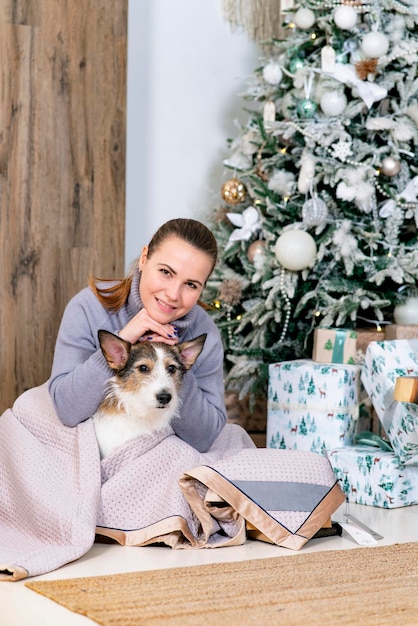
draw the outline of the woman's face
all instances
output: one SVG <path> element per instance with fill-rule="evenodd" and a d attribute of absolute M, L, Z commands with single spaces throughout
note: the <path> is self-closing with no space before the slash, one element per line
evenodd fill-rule
<path fill-rule="evenodd" d="M 164 324 L 172 322 L 188 313 L 197 302 L 201 294 L 206 281 L 212 269 L 212 260 L 210 256 L 175 236 L 164 239 L 162 244 L 153 252 L 152 256 L 148 257 L 148 248 L 144 247 L 139 260 L 139 268 L 142 272 L 140 284 L 140 295 L 142 302 L 148 313 L 155 321 Z"/>

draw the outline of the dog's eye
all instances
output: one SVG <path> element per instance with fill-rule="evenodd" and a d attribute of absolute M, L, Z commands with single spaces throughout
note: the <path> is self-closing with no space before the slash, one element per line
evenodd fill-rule
<path fill-rule="evenodd" d="M 138 366 L 138 370 L 142 373 L 147 373 L 149 371 L 149 367 L 147 365 L 143 364 L 142 364 Z"/>
<path fill-rule="evenodd" d="M 167 372 L 170 374 L 175 374 L 175 373 L 177 369 L 175 365 L 169 365 L 167 368 Z"/>

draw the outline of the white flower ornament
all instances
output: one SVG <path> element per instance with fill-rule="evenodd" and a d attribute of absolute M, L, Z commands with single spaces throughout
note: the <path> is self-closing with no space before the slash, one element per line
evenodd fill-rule
<path fill-rule="evenodd" d="M 233 242 L 240 241 L 248 241 L 254 233 L 261 229 L 261 222 L 259 213 L 255 207 L 250 206 L 241 213 L 227 213 L 228 218 L 236 228 L 230 235 L 227 246 L 228 248 Z"/>

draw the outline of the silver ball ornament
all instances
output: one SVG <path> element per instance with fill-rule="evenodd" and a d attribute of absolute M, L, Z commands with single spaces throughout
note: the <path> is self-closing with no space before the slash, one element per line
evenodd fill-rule
<path fill-rule="evenodd" d="M 310 227 L 322 225 L 321 224 L 325 223 L 328 216 L 328 211 L 327 207 L 325 203 L 320 197 L 315 196 L 305 202 L 302 207 L 302 217 L 305 224 Z"/>

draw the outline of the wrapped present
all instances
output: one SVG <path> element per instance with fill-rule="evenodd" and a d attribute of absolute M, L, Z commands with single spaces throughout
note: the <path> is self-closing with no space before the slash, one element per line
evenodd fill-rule
<path fill-rule="evenodd" d="M 322 363 L 341 363 L 354 364 L 356 356 L 357 346 L 356 342 L 357 334 L 355 331 L 347 329 L 327 328 L 316 328 L 314 331 L 313 360 Z"/>
<path fill-rule="evenodd" d="M 394 508 L 418 504 L 418 466 L 404 466 L 393 452 L 385 451 L 375 447 L 360 445 L 356 446 L 334 449 L 329 453 L 328 457 L 338 480 L 349 501 L 355 503 L 385 508 Z"/>
<path fill-rule="evenodd" d="M 356 430 L 359 408 L 360 366 L 354 365 L 322 364 L 307 360 L 298 360 L 278 363 L 269 365 L 268 403 L 267 408 L 267 447 L 298 449 L 321 453 L 336 447 L 352 444 Z"/>
<path fill-rule="evenodd" d="M 418 375 L 418 339 L 371 342 L 368 347 L 362 369 L 361 380 L 372 402 L 381 423 L 393 447 L 394 451 L 403 463 L 418 464 L 418 404 L 400 402 L 394 401 L 394 390 L 397 378 L 403 376 Z"/>
<path fill-rule="evenodd" d="M 385 339 L 389 340 L 410 339 L 418 338 L 418 325 L 411 325 L 391 324 L 386 326 L 385 333 Z"/>
<path fill-rule="evenodd" d="M 386 339 L 385 329 L 378 330 L 374 327 L 372 328 L 357 328 L 355 332 L 357 333 L 356 346 L 356 363 L 363 362 L 367 348 L 369 343 L 373 341 L 382 341 Z"/>

